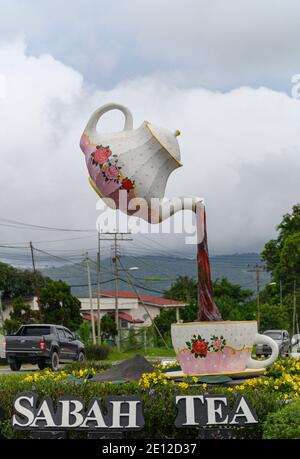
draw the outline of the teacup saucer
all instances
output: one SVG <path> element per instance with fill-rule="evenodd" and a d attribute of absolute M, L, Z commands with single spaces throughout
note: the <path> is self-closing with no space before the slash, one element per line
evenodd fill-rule
<path fill-rule="evenodd" d="M 215 373 L 205 374 L 207 373 L 197 374 L 184 374 L 183 371 L 169 371 L 164 373 L 166 377 L 174 379 L 187 377 L 220 376 L 229 376 L 233 379 L 238 378 L 245 378 L 253 376 L 258 376 L 264 374 L 264 373 L 266 369 L 262 368 L 263 369 L 246 369 L 243 371 L 235 372 Z"/>

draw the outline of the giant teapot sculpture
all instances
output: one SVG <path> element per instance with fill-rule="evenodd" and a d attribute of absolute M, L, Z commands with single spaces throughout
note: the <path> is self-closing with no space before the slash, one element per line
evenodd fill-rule
<path fill-rule="evenodd" d="M 131 112 L 123 105 L 111 103 L 99 108 L 92 114 L 81 137 L 80 146 L 85 155 L 86 162 L 90 177 L 90 183 L 99 196 L 109 205 L 113 202 L 115 207 L 129 214 L 135 214 L 139 206 L 143 205 L 148 209 L 146 213 L 142 212 L 139 216 L 152 223 L 159 223 L 179 210 L 186 209 L 196 211 L 196 205 L 201 199 L 193 197 L 186 199 L 182 197 L 167 200 L 164 196 L 167 181 L 169 176 L 173 171 L 181 166 L 180 150 L 177 138 L 180 133 L 177 129 L 174 133 L 145 121 L 137 129 L 133 129 L 133 118 Z M 125 123 L 123 131 L 105 134 L 99 133 L 96 128 L 98 122 L 102 115 L 113 109 L 119 109 L 125 116 Z M 126 200 L 125 206 L 121 202 L 120 196 L 125 196 Z M 153 208 L 153 198 L 157 198 L 155 208 Z"/>

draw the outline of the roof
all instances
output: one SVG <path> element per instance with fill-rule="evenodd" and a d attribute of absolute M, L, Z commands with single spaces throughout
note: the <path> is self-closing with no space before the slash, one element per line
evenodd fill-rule
<path fill-rule="evenodd" d="M 118 291 L 118 298 L 123 298 L 130 299 L 130 298 L 139 300 L 149 304 L 154 305 L 161 307 L 184 307 L 189 303 L 169 299 L 161 297 L 151 295 L 137 294 L 133 292 L 125 291 Z M 115 291 L 101 291 L 100 294 L 105 297 L 115 297 Z"/>
<path fill-rule="evenodd" d="M 145 322 L 141 319 L 133 319 L 133 318 L 130 314 L 119 311 L 118 313 L 119 319 L 121 319 L 127 322 L 132 323 L 143 323 Z M 83 314 L 82 315 L 85 320 L 91 321 L 91 314 L 88 312 L 83 312 Z M 98 319 L 96 314 L 93 314 L 94 317 L 94 321 L 98 321 L 96 320 Z"/>

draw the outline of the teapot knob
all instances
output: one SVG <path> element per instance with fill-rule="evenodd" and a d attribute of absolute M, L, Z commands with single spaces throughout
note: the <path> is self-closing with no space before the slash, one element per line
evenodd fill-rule
<path fill-rule="evenodd" d="M 181 134 L 180 130 L 177 129 L 174 133 L 174 134 L 176 137 L 180 135 L 181 135 Z"/>

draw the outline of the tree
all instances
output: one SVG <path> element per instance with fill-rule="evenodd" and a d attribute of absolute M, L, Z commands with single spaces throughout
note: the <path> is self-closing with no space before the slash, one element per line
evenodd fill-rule
<path fill-rule="evenodd" d="M 37 311 L 32 311 L 31 306 L 25 303 L 22 297 L 18 297 L 13 303 L 13 307 L 10 313 L 10 319 L 5 319 L 4 326 L 6 333 L 11 334 L 15 333 L 22 324 L 28 324 L 37 322 Z"/>
<path fill-rule="evenodd" d="M 44 278 L 38 271 L 35 276 L 34 273 L 28 270 L 23 270 L 17 269 L 10 265 L 0 262 L 0 290 L 2 291 L 2 295 L 3 299 L 10 299 L 15 298 L 19 296 L 26 297 L 33 296 L 35 293 L 35 280 L 39 286 L 37 287 L 42 287 L 47 282 L 47 278 Z"/>
<path fill-rule="evenodd" d="M 77 333 L 79 336 L 81 340 L 85 345 L 89 345 L 91 342 L 91 327 L 89 322 L 85 320 L 83 320 L 77 331 Z"/>
<path fill-rule="evenodd" d="M 161 310 L 159 315 L 155 317 L 154 321 L 162 336 L 170 336 L 171 325 L 172 323 L 176 323 L 176 310 L 172 308 L 166 308 Z"/>
<path fill-rule="evenodd" d="M 261 255 L 263 260 L 266 262 L 267 269 L 271 274 L 272 280 L 279 283 L 281 280 L 284 293 L 290 291 L 290 290 L 295 280 L 299 286 L 300 284 L 300 203 L 293 206 L 292 214 L 288 213 L 284 215 L 281 222 L 277 227 L 278 235 L 276 239 L 273 239 L 266 243 Z"/>
<path fill-rule="evenodd" d="M 179 276 L 176 280 L 171 286 L 169 290 L 165 292 L 164 297 L 169 299 L 173 299 L 179 301 L 188 301 L 192 299 L 197 301 L 198 289 L 198 285 L 196 280 L 187 276 Z"/>
<path fill-rule="evenodd" d="M 290 327 L 289 316 L 287 310 L 285 306 L 280 304 L 260 304 L 260 328 L 265 331 L 272 329 L 283 329 L 288 330 Z"/>
<path fill-rule="evenodd" d="M 248 289 L 243 289 L 240 285 L 231 283 L 225 278 L 217 279 L 214 283 L 214 299 L 222 316 L 223 320 L 235 320 L 239 321 L 246 320 L 255 320 L 256 316 L 256 305 L 253 296 L 253 291 Z"/>
<path fill-rule="evenodd" d="M 81 314 L 81 303 L 77 298 L 71 295 L 70 287 L 64 282 L 60 280 L 56 281 L 50 280 L 46 284 L 40 291 L 40 300 L 39 302 L 44 322 L 57 324 L 65 326 L 72 330 L 77 330 L 83 321 Z"/>
<path fill-rule="evenodd" d="M 272 283 L 276 286 L 274 287 L 266 286 L 261 295 L 261 299 L 267 315 L 267 309 L 269 306 L 269 311 L 270 319 L 265 319 L 264 325 L 270 322 L 277 325 L 277 328 L 291 330 L 292 326 L 293 310 L 293 298 L 294 282 L 296 286 L 296 296 L 297 300 L 296 305 L 299 305 L 300 289 L 300 203 L 293 206 L 292 213 L 288 213 L 283 216 L 281 222 L 276 228 L 278 232 L 277 238 L 267 242 L 261 255 L 266 264 L 267 269 L 271 274 Z M 282 296 L 280 299 L 280 290 Z"/>
<path fill-rule="evenodd" d="M 101 322 L 101 338 L 102 342 L 105 339 L 109 339 L 113 337 L 117 334 L 116 323 L 114 318 L 111 314 L 107 313 L 102 317 Z"/>

